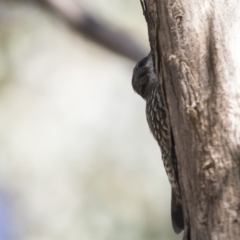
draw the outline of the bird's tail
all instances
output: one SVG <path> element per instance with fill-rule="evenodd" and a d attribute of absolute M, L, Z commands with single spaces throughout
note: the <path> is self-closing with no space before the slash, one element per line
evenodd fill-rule
<path fill-rule="evenodd" d="M 177 200 L 175 195 L 172 189 L 171 211 L 172 223 L 172 225 L 174 230 L 177 234 L 184 230 L 184 222 L 183 213 L 182 204 L 178 201 Z"/>

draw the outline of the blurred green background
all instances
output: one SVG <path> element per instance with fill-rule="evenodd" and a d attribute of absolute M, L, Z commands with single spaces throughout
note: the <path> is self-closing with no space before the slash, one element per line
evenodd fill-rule
<path fill-rule="evenodd" d="M 136 62 L 104 47 L 92 38 L 70 26 L 59 14 L 33 1 L 0 1 L 0 240 L 44 240 L 176 240 L 182 238 L 173 233 L 170 218 L 170 187 L 162 163 L 159 149 L 149 130 L 145 117 L 145 102 L 132 90 L 131 83 L 132 70 Z M 139 45 L 142 51 L 147 53 L 149 48 L 147 31 L 139 0 L 77 0 L 86 12 L 117 32 L 125 34 Z M 53 0 L 58 3 L 64 0 Z"/>

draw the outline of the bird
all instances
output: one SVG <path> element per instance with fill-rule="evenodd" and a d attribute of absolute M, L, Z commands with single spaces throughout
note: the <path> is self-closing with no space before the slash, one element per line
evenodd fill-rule
<path fill-rule="evenodd" d="M 162 155 L 163 164 L 169 180 L 172 189 L 171 204 L 171 213 L 172 223 L 173 229 L 177 234 L 184 230 L 184 223 L 182 203 L 180 190 L 179 183 L 179 177 L 177 165 L 177 160 L 174 148 L 172 132 L 169 122 L 168 112 L 166 104 L 164 99 L 164 95 L 161 89 L 160 82 L 154 71 L 151 51 L 149 55 L 137 63 L 133 70 L 132 81 L 132 86 L 135 92 L 141 96 L 146 102 L 146 116 L 149 127 L 151 132 L 158 144 L 160 148 Z"/>

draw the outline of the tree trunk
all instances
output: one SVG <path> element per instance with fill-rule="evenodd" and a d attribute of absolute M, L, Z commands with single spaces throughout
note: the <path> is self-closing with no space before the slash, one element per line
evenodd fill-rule
<path fill-rule="evenodd" d="M 199 240 L 240 240 L 240 234 L 240 104 L 240 0 L 235 0 L 144 0 L 143 6 L 148 26 L 150 43 L 154 59 L 155 70 L 165 92 L 174 139 L 180 177 L 180 185 L 183 201 L 185 228 L 184 239 Z"/>

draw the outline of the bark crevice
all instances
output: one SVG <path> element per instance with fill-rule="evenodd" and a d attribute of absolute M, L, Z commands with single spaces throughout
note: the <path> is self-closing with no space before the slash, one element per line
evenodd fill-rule
<path fill-rule="evenodd" d="M 214 1 L 206 0 L 202 1 L 170 0 L 144 0 L 145 8 L 145 14 L 148 25 L 150 43 L 154 59 L 155 70 L 165 94 L 165 98 L 168 108 L 180 175 L 180 187 L 182 192 L 185 223 L 185 230 L 184 239 L 199 240 L 217 239 L 222 240 L 238 240 L 240 235 L 240 173 L 240 123 L 240 51 L 238 47 L 240 43 L 240 1 L 227 0 Z"/>

